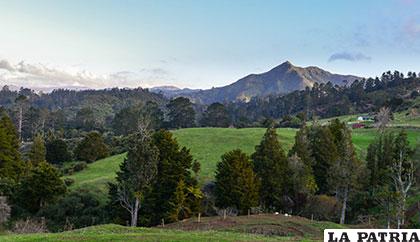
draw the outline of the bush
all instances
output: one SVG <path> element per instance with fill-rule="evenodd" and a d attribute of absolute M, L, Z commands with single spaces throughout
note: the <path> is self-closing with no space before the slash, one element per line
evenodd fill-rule
<path fill-rule="evenodd" d="M 87 191 L 75 191 L 58 200 L 58 202 L 40 210 L 38 214 L 39 217 L 45 217 L 48 228 L 52 231 L 62 231 L 71 228 L 75 228 L 75 229 L 103 223 L 107 221 L 107 215 L 106 211 L 95 196 Z"/>
<path fill-rule="evenodd" d="M 337 220 L 339 215 L 340 209 L 340 205 L 337 199 L 334 197 L 329 196 L 325 195 L 318 195 L 309 199 L 307 206 L 305 210 L 305 216 L 308 217 L 312 217 L 317 220 L 324 220 L 333 221 Z"/>

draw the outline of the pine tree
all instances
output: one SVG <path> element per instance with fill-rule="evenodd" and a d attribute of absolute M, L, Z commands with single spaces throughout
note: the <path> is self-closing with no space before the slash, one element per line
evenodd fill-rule
<path fill-rule="evenodd" d="M 252 164 L 248 156 L 238 149 L 226 153 L 222 156 L 222 160 L 218 163 L 215 177 L 216 181 L 215 182 L 216 206 L 225 209 L 229 207 L 233 207 L 239 210 L 243 215 L 252 207 L 258 205 L 258 198 L 259 182 L 253 170 Z"/>
<path fill-rule="evenodd" d="M 174 198 L 179 181 L 182 180 L 187 188 L 196 187 L 198 183 L 192 176 L 191 173 L 193 159 L 189 150 L 184 147 L 181 148 L 176 140 L 170 132 L 165 130 L 159 130 L 152 135 L 153 143 L 159 150 L 157 174 L 156 178 L 153 184 L 151 194 L 146 198 L 144 211 L 148 216 L 148 221 L 144 222 L 152 225 L 160 223 L 162 218 L 169 222 L 172 221 L 170 216 L 171 212 L 178 206 L 174 203 Z M 191 209 L 191 213 L 198 212 Z"/>
<path fill-rule="evenodd" d="M 263 206 L 267 209 L 280 209 L 285 208 L 284 200 L 288 196 L 289 188 L 289 171 L 288 162 L 284 152 L 279 142 L 275 128 L 268 128 L 260 144 L 256 146 L 255 151 L 251 156 L 253 161 L 255 171 L 261 181 L 260 200 Z"/>
<path fill-rule="evenodd" d="M 46 160 L 46 149 L 44 144 L 44 140 L 42 136 L 43 135 L 37 134 L 34 139 L 30 150 L 29 153 L 29 159 L 32 164 L 35 165 Z"/>
<path fill-rule="evenodd" d="M 0 178 L 6 178 L 18 181 L 23 172 L 24 166 L 20 156 L 19 149 L 19 142 L 17 133 L 14 125 L 9 117 L 4 114 L 0 121 Z"/>
<path fill-rule="evenodd" d="M 331 187 L 328 181 L 329 176 L 329 172 L 332 166 L 337 159 L 337 150 L 336 146 L 334 142 L 334 138 L 328 127 L 324 127 L 316 125 L 311 128 L 309 133 L 311 148 L 312 157 L 314 161 L 313 167 L 313 171 L 317 185 L 319 189 L 318 192 L 321 194 L 325 194 L 329 192 Z"/>
<path fill-rule="evenodd" d="M 116 178 L 117 182 L 115 187 L 116 191 L 116 198 L 122 207 L 126 209 L 130 214 L 131 219 L 130 223 L 133 227 L 137 226 L 139 210 L 146 195 L 157 173 L 158 155 L 158 150 L 152 142 L 149 132 L 138 132 L 131 137 L 132 141 L 129 147 L 127 157 L 121 165 Z"/>

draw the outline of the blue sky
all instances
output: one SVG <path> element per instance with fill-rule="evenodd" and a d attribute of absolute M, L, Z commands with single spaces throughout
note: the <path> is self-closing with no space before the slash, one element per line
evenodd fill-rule
<path fill-rule="evenodd" d="M 293 0 L 288 1 L 226 0 L 221 1 L 187 0 L 114 1 L 106 0 L 53 0 L 14 1 L 0 0 L 0 84 L 35 86 L 87 86 L 97 88 L 119 86 L 135 87 L 140 86 L 147 87 L 166 84 L 196 88 L 207 88 L 229 84 L 250 73 L 264 72 L 287 60 L 298 66 L 315 65 L 335 73 L 375 76 L 387 70 L 420 71 L 420 0 L 341 0 L 333 1 Z"/>

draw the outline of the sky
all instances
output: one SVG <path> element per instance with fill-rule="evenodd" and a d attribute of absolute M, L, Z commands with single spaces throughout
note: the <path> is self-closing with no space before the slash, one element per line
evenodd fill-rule
<path fill-rule="evenodd" d="M 144 1 L 114 0 L 0 0 L 0 85 L 35 87 L 86 87 L 95 88 L 120 87 L 148 87 L 166 85 L 194 88 L 210 88 L 229 84 L 251 73 L 265 72 L 287 60 L 298 66 L 317 66 L 334 73 L 358 75 L 364 77 L 375 77 L 388 70 L 420 71 L 420 0 L 211 0 L 152 0 Z"/>

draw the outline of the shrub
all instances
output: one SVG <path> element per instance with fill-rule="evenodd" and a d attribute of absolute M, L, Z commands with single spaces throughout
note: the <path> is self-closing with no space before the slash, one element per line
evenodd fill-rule
<path fill-rule="evenodd" d="M 305 210 L 305 216 L 310 217 L 312 217 L 317 220 L 324 220 L 333 221 L 338 219 L 338 217 L 340 209 L 340 205 L 337 199 L 334 197 L 329 196 L 325 195 L 319 195 L 312 197 L 309 201 Z"/>
<path fill-rule="evenodd" d="M 41 209 L 37 215 L 40 217 L 45 217 L 48 228 L 52 231 L 62 231 L 71 228 L 80 228 L 106 222 L 107 215 L 106 211 L 95 196 L 87 191 L 74 191 L 58 200 L 58 202 L 50 205 L 43 209 Z"/>

